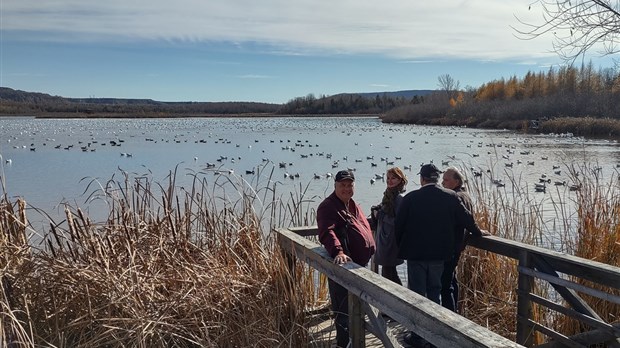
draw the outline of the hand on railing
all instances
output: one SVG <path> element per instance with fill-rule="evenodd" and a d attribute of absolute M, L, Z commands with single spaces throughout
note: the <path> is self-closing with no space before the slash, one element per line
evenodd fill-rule
<path fill-rule="evenodd" d="M 334 263 L 339 264 L 344 264 L 351 261 L 352 259 L 347 255 L 342 252 L 339 253 L 339 254 L 334 257 Z"/>

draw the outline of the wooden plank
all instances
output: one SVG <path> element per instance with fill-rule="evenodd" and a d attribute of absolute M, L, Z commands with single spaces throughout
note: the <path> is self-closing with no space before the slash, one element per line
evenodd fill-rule
<path fill-rule="evenodd" d="M 528 293 L 522 295 L 530 297 L 531 301 L 539 304 L 567 316 L 575 319 L 599 330 L 607 333 L 608 335 L 599 341 L 591 342 L 589 343 L 600 343 L 620 336 L 620 330 L 612 325 L 606 322 L 578 312 L 570 308 L 565 307 L 560 304 L 551 301 L 534 294 Z"/>
<path fill-rule="evenodd" d="M 559 342 L 565 347 L 578 348 L 588 348 L 588 346 L 579 343 L 573 340 L 568 337 L 557 332 L 540 324 L 526 318 L 517 317 L 519 321 L 529 321 L 528 325 L 532 326 L 536 330 L 543 333 L 548 336 L 553 338 Z"/>
<path fill-rule="evenodd" d="M 368 303 L 362 302 L 362 306 L 367 315 L 369 319 L 367 329 L 373 333 L 377 338 L 379 338 L 385 348 L 389 348 L 400 347 L 397 339 L 389 330 L 387 323 L 383 319 L 380 314 L 379 310 L 369 305 Z"/>
<path fill-rule="evenodd" d="M 620 268 L 610 265 L 550 250 L 535 246 L 494 236 L 487 236 L 478 238 L 469 238 L 468 244 L 475 247 L 489 251 L 515 259 L 519 258 L 519 250 L 525 250 L 532 255 L 540 255 L 558 272 L 576 276 L 588 280 L 613 288 L 620 289 Z"/>
<path fill-rule="evenodd" d="M 515 259 L 519 259 L 519 250 L 526 250 L 531 254 L 539 255 L 545 258 L 550 265 L 557 271 L 563 273 L 572 275 L 614 288 L 620 289 L 620 268 L 610 265 L 570 255 L 523 243 L 494 236 L 487 236 L 480 238 L 469 238 L 468 245 L 509 257 Z M 299 227 L 290 228 L 290 230 L 300 235 L 306 236 L 317 235 L 318 231 L 316 226 Z"/>
<path fill-rule="evenodd" d="M 297 258 L 308 263 L 314 268 L 335 280 L 361 299 L 392 317 L 406 328 L 415 332 L 438 347 L 523 347 L 459 315 L 452 312 L 404 287 L 398 285 L 365 268 L 353 263 L 348 263 L 344 265 L 336 265 L 323 247 L 319 245 L 285 229 L 278 229 L 278 242 L 284 250 L 294 253 Z"/>
<path fill-rule="evenodd" d="M 586 303 L 578 295 L 570 291 L 571 296 L 564 296 L 570 292 L 568 290 L 575 290 L 606 301 L 618 304 L 620 304 L 620 296 L 608 293 L 595 289 L 590 288 L 584 285 L 575 282 L 560 278 L 557 274 L 555 275 L 544 272 L 537 271 L 519 266 L 518 268 L 519 272 L 527 275 L 547 281 L 568 301 L 572 303 L 577 300 L 569 297 L 578 297 L 581 303 Z M 586 314 L 590 314 L 595 315 L 595 312 L 590 308 Z"/>
<path fill-rule="evenodd" d="M 318 235 L 318 228 L 315 224 L 315 226 L 311 226 L 293 227 L 289 228 L 290 231 L 297 234 L 301 236 L 314 236 Z"/>
<path fill-rule="evenodd" d="M 594 330 L 586 332 L 577 334 L 569 337 L 571 339 L 578 342 L 587 342 L 588 345 L 591 342 L 604 342 L 614 344 L 614 342 L 605 341 L 600 339 L 601 331 L 599 330 Z M 540 348 L 561 348 L 565 346 L 560 342 L 551 341 L 537 346 L 535 347 Z M 615 329 L 620 329 L 620 323 L 614 323 L 613 325 Z"/>
<path fill-rule="evenodd" d="M 531 292 L 534 285 L 534 278 L 527 274 L 519 271 L 518 280 L 517 315 L 524 318 L 533 319 L 533 311 L 529 296 L 523 296 L 520 294 L 528 294 Z M 527 346 L 532 346 L 534 341 L 533 328 L 529 325 L 529 321 L 517 321 L 516 340 L 518 343 Z M 521 250 L 519 257 L 519 269 L 524 268 L 531 267 L 533 262 L 526 250 Z"/>
<path fill-rule="evenodd" d="M 365 348 L 365 337 L 364 312 L 362 308 L 362 302 L 359 297 L 355 295 L 350 291 L 348 296 L 349 316 L 349 333 L 351 340 L 351 348 Z"/>

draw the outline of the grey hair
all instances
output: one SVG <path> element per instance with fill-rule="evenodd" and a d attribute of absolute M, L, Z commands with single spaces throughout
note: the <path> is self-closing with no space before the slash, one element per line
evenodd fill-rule
<path fill-rule="evenodd" d="M 454 167 L 449 167 L 443 172 L 448 172 L 452 173 L 453 179 L 459 181 L 459 188 L 465 185 L 465 179 L 463 175 L 458 168 Z"/>

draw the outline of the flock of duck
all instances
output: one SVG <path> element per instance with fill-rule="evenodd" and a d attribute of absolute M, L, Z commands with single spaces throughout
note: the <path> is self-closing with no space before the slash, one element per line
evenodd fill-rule
<path fill-rule="evenodd" d="M 349 155 L 335 156 L 331 153 L 315 150 L 320 145 L 306 140 L 299 140 L 282 139 L 278 140 L 268 140 L 269 143 L 281 143 L 280 150 L 292 153 L 298 152 L 300 161 L 312 158 L 323 158 L 328 161 L 331 170 L 347 169 L 353 171 L 357 170 L 356 166 L 366 165 L 365 173 L 372 172 L 368 179 L 371 185 L 385 180 L 385 169 L 391 166 L 400 165 L 405 171 L 414 171 L 414 165 L 402 163 L 402 155 L 384 156 L 366 155 L 353 158 L 349 161 Z M 525 147 L 521 150 L 517 150 L 517 145 L 527 141 L 522 139 L 514 139 L 516 143 L 510 144 L 506 142 L 496 143 L 470 140 L 466 148 L 476 147 L 480 148 L 487 147 L 488 159 L 492 159 L 497 163 L 503 162 L 505 172 L 519 166 L 523 168 L 536 166 L 539 171 L 548 165 L 541 166 L 539 162 L 549 160 L 548 156 L 536 156 L 532 148 Z M 569 182 L 567 178 L 562 176 L 562 170 L 558 164 L 550 164 L 551 173 L 542 173 L 532 189 L 537 192 L 546 192 L 549 186 L 566 186 L 572 191 L 579 190 L 579 185 Z M 256 175 L 260 168 L 272 164 L 282 171 L 283 178 L 292 180 L 301 178 L 300 173 L 289 170 L 294 166 L 294 160 L 280 161 L 273 161 L 266 157 L 262 157 L 261 162 L 241 172 L 245 175 Z M 55 149 L 64 150 L 79 149 L 84 152 L 95 152 L 98 147 L 121 147 L 126 140 L 118 139 L 100 141 L 93 139 L 66 145 L 58 144 L 51 146 Z M 236 174 L 232 166 L 237 162 L 242 162 L 238 150 L 235 156 L 218 155 L 214 160 L 200 164 L 207 170 L 212 171 L 214 175 L 229 174 Z M 507 184 L 495 175 L 499 168 L 485 169 L 479 166 L 472 166 L 466 175 L 475 179 L 487 177 L 494 186 L 503 187 Z M 466 150 L 465 156 L 449 155 L 442 159 L 440 169 L 456 164 L 479 157 L 485 150 Z M 454 136 L 458 136 L 458 128 L 445 128 L 422 134 L 426 138 L 417 145 L 413 139 L 409 141 L 409 150 L 417 150 L 433 141 L 434 132 L 455 132 Z M 195 139 L 196 144 L 205 144 L 232 145 L 236 148 L 242 147 L 241 143 L 225 138 L 215 139 Z M 328 170 L 321 173 L 313 172 L 312 179 L 316 180 L 332 178 L 332 173 Z M 13 149 L 28 149 L 33 152 L 37 150 L 37 144 L 31 142 L 30 145 L 13 145 Z M 175 136 L 173 140 L 161 138 L 161 142 L 187 143 L 189 139 Z M 263 145 L 264 141 L 254 140 L 254 144 L 250 143 L 242 146 L 252 150 L 253 145 Z M 391 149 L 388 144 L 383 151 L 394 153 L 404 152 L 402 148 L 397 150 Z M 47 138 L 39 146 L 46 147 L 50 143 L 55 143 L 55 139 Z M 119 152 L 121 157 L 135 157 L 131 152 Z M 13 165 L 13 159 L 5 159 L 4 164 Z M 159 142 L 153 138 L 146 137 L 147 142 Z M 351 143 L 352 146 L 360 146 L 360 141 Z M 193 156 L 194 162 L 199 162 L 198 156 Z M 602 167 L 596 167 L 593 171 L 601 171 Z M 247 156 L 256 157 L 254 152 Z M 428 163 L 435 163 L 432 158 Z M 354 151 L 359 154 L 365 151 Z M 13 139 L 8 139 L 8 144 Z M 620 163 L 615 167 L 620 168 Z M 345 136 L 351 136 L 350 132 Z"/>

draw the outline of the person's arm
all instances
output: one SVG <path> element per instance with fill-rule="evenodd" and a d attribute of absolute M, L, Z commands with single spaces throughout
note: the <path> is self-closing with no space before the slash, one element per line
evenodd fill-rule
<path fill-rule="evenodd" d="M 467 209 L 464 205 L 462 201 L 456 196 L 458 202 L 457 207 L 457 214 L 459 225 L 462 225 L 472 236 L 476 237 L 480 237 L 484 235 L 488 235 L 488 232 L 481 230 L 477 224 L 473 216 L 472 212 Z"/>

